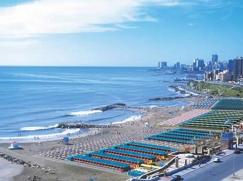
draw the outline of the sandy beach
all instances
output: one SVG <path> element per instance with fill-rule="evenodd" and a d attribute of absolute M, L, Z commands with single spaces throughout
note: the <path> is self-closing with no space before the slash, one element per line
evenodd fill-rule
<path fill-rule="evenodd" d="M 0 152 L 4 153 L 31 163 L 39 165 L 39 168 L 35 167 L 24 167 L 23 172 L 14 172 L 14 174 L 19 176 L 14 177 L 14 180 L 18 181 L 23 180 L 67 180 L 88 181 L 93 177 L 100 181 L 114 180 L 113 177 L 115 176 L 117 181 L 124 180 L 129 177 L 125 174 L 108 170 L 105 172 L 93 167 L 83 167 L 82 165 L 64 160 L 67 155 L 81 153 L 85 153 L 109 147 L 113 145 L 131 141 L 141 141 L 147 136 L 175 126 L 174 124 L 162 124 L 171 119 L 184 114 L 185 113 L 192 110 L 191 106 L 185 107 L 159 107 L 142 109 L 143 116 L 141 118 L 116 124 L 117 128 L 103 128 L 96 131 L 97 134 L 90 135 L 85 137 L 81 136 L 71 140 L 70 145 L 64 145 L 60 140 L 35 143 L 25 143 L 21 144 L 24 149 L 22 150 L 9 151 L 7 148 L 9 145 L 5 143 L 0 145 Z M 186 98 L 185 101 L 193 102 L 196 98 Z"/>
<path fill-rule="evenodd" d="M 0 181 L 12 181 L 14 177 L 22 173 L 23 169 L 23 166 L 15 164 L 9 162 L 4 159 L 0 158 Z"/>

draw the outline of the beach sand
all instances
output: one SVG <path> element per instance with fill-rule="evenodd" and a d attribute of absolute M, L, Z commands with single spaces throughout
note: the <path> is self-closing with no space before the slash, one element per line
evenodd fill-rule
<path fill-rule="evenodd" d="M 15 164 L 9 162 L 4 159 L 0 158 L 0 181 L 12 181 L 14 177 L 22 173 L 23 169 L 23 166 Z"/>
<path fill-rule="evenodd" d="M 164 107 L 148 109 L 148 108 L 141 110 L 143 117 L 130 122 L 121 123 L 115 128 L 109 128 L 101 129 L 94 135 L 72 139 L 70 145 L 65 145 L 59 141 L 51 141 L 39 143 L 28 143 L 22 144 L 23 150 L 8 151 L 8 144 L 0 144 L 0 152 L 19 158 L 32 163 L 36 163 L 42 167 L 39 168 L 24 167 L 23 172 L 13 179 L 17 181 L 28 180 L 33 180 L 34 177 L 42 180 L 79 181 L 88 181 L 92 178 L 94 178 L 98 181 L 107 181 L 111 180 L 114 181 L 125 180 L 129 177 L 125 173 L 121 173 L 107 169 L 98 168 L 91 166 L 84 167 L 80 164 L 64 160 L 63 160 L 67 154 L 83 153 L 109 147 L 113 145 L 131 141 L 140 141 L 144 139 L 144 137 L 153 134 L 158 133 L 163 130 L 174 127 L 172 126 L 164 126 L 167 124 L 160 124 L 163 122 L 193 109 L 189 106 L 185 107 Z M 196 98 L 187 98 L 186 101 L 194 102 Z M 53 171 L 48 171 L 49 169 Z"/>

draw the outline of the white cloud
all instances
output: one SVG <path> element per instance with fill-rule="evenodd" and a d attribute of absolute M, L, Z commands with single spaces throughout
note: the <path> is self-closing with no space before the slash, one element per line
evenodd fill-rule
<path fill-rule="evenodd" d="M 29 47 L 33 47 L 34 46 L 39 45 L 40 42 L 36 39 L 32 39 L 26 38 L 28 39 L 5 39 L 0 41 L 0 48 L 3 49 L 16 49 L 16 48 L 20 49 L 24 49 Z"/>
<path fill-rule="evenodd" d="M 64 33 L 91 32 L 113 31 L 126 25 L 124 23 L 140 21 L 156 21 L 156 19 L 145 12 L 143 12 L 145 7 L 148 5 L 171 6 L 177 6 L 182 0 L 36 0 L 31 2 L 9 7 L 0 8 L 0 37 L 24 37 L 35 36 L 41 34 Z M 117 26 L 119 24 L 122 26 Z"/>

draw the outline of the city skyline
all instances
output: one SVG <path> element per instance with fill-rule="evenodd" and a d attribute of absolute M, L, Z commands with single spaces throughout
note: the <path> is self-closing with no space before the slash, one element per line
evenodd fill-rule
<path fill-rule="evenodd" d="M 75 66 L 156 66 L 158 61 L 167 61 L 169 65 L 179 62 L 187 64 L 191 64 L 195 58 L 200 58 L 206 61 L 211 60 L 212 54 L 219 54 L 219 61 L 227 61 L 236 57 L 242 56 L 243 48 L 240 46 L 243 42 L 241 38 L 243 35 L 243 6 L 239 1 L 221 0 L 200 0 L 196 2 L 191 0 L 125 0 L 121 2 L 114 0 L 99 0 L 83 1 L 71 0 L 67 1 L 63 0 L 41 0 L 37 1 L 27 0 L 7 0 L 0 2 L 0 65 L 12 65 Z"/>

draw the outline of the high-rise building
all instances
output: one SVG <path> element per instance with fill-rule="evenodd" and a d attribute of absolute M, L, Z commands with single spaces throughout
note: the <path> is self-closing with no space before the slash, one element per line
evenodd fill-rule
<path fill-rule="evenodd" d="M 207 63 L 206 70 L 209 71 L 213 71 L 213 66 L 212 61 L 210 61 Z"/>
<path fill-rule="evenodd" d="M 174 67 L 176 70 L 180 70 L 181 66 L 180 62 L 177 62 L 174 66 Z"/>
<path fill-rule="evenodd" d="M 186 72 L 191 71 L 191 69 L 190 65 L 182 64 L 179 66 L 181 67 L 181 71 Z"/>
<path fill-rule="evenodd" d="M 232 73 L 234 68 L 234 60 L 230 59 L 228 62 L 227 68 L 230 73 Z"/>
<path fill-rule="evenodd" d="M 243 78 L 243 57 L 239 57 L 237 58 L 236 58 L 232 61 L 234 62 L 233 65 L 233 78 L 236 82 L 237 81 L 241 78 Z"/>
<path fill-rule="evenodd" d="M 218 69 L 221 71 L 223 71 L 227 69 L 227 62 L 223 61 L 222 62 L 218 62 Z"/>
<path fill-rule="evenodd" d="M 167 62 L 163 61 L 162 63 L 161 61 L 161 68 L 163 69 L 167 68 Z"/>
<path fill-rule="evenodd" d="M 193 66 L 193 71 L 201 71 L 205 70 L 205 64 L 203 59 L 199 59 L 197 57 L 194 61 Z"/>
<path fill-rule="evenodd" d="M 212 57 L 212 63 L 215 64 L 218 62 L 218 55 L 217 54 L 213 54 Z"/>
<path fill-rule="evenodd" d="M 161 69 L 166 69 L 167 67 L 167 62 L 163 61 L 162 62 L 158 62 L 158 67 Z"/>
<path fill-rule="evenodd" d="M 203 59 L 199 59 L 198 62 L 198 67 L 199 71 L 200 71 L 204 70 L 205 66 L 204 60 Z"/>

